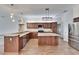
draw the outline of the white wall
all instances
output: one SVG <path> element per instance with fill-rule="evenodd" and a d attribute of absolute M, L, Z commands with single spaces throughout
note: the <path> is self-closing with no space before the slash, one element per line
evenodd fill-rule
<path fill-rule="evenodd" d="M 68 43 L 68 24 L 73 23 L 73 10 L 72 9 L 62 15 L 61 18 L 62 22 L 61 23 L 62 27 L 61 31 L 62 29 L 62 36 L 65 42 L 66 40 Z"/>
<path fill-rule="evenodd" d="M 73 8 L 73 18 L 78 17 L 79 17 L 79 5 L 75 5 Z"/>
<path fill-rule="evenodd" d="M 69 9 L 71 10 L 68 10 L 68 12 L 61 14 L 60 17 L 57 18 L 58 24 L 59 24 L 58 27 L 59 25 L 58 29 L 60 32 L 59 31 L 60 36 L 64 39 L 63 40 L 68 42 L 68 24 L 72 24 L 73 22 L 73 9 Z"/>
<path fill-rule="evenodd" d="M 40 15 L 31 15 L 27 16 L 28 15 L 24 16 L 25 21 L 45 21 L 41 18 L 44 16 Z M 48 21 L 52 21 L 52 19 L 49 19 Z M 57 20 L 55 19 L 53 19 L 53 20 Z M 52 17 L 53 17 L 53 16 L 52 15 Z"/>
<path fill-rule="evenodd" d="M 0 34 L 10 33 L 15 32 L 19 31 L 18 30 L 18 19 L 16 17 L 15 22 L 12 22 L 10 18 L 9 17 L 1 18 L 0 16 Z"/>

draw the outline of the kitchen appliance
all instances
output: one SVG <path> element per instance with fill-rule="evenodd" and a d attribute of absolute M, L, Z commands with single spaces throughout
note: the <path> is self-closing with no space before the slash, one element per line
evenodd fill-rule
<path fill-rule="evenodd" d="M 44 30 L 42 26 L 43 25 L 38 25 L 38 32 L 44 32 Z"/>
<path fill-rule="evenodd" d="M 71 34 L 71 35 L 78 36 L 79 36 L 79 22 L 75 22 L 72 24 L 70 24 L 69 28 L 71 29 L 69 30 Z"/>
<path fill-rule="evenodd" d="M 79 50 L 79 22 L 74 22 L 74 23 L 69 25 L 69 38 L 68 42 L 70 46 L 78 50 Z"/>

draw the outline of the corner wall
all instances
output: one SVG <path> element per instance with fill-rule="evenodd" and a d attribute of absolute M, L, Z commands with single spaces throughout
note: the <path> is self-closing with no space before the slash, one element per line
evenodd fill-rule
<path fill-rule="evenodd" d="M 62 29 L 62 34 L 63 40 L 68 42 L 68 24 L 73 23 L 73 10 L 72 9 L 62 15 L 61 17 L 62 23 L 61 21 Z"/>

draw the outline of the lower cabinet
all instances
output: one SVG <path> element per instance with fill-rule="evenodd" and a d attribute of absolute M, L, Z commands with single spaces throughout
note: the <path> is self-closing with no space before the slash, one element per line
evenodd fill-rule
<path fill-rule="evenodd" d="M 21 37 L 20 37 L 19 41 L 19 45 L 20 49 L 24 48 L 26 44 L 27 44 L 30 39 L 29 37 L 30 35 L 29 34 L 31 33 L 25 35 Z"/>
<path fill-rule="evenodd" d="M 4 36 L 4 52 L 18 52 L 23 48 L 24 48 L 28 41 L 30 40 L 29 35 L 30 34 L 25 34 L 27 35 L 24 35 L 20 37 L 19 35 L 17 36 Z"/>
<path fill-rule="evenodd" d="M 19 42 L 19 36 L 4 36 L 4 52 L 19 52 L 20 51 Z"/>
<path fill-rule="evenodd" d="M 38 36 L 38 45 L 44 45 L 57 46 L 58 44 L 58 37 L 56 36 Z"/>
<path fill-rule="evenodd" d="M 21 36 L 19 39 L 19 48 L 22 49 L 23 47 L 23 38 Z"/>
<path fill-rule="evenodd" d="M 25 34 L 24 36 L 20 37 L 20 41 L 22 42 L 18 43 L 21 45 L 21 49 L 26 45 L 27 39 Z"/>
<path fill-rule="evenodd" d="M 37 39 L 38 38 L 37 34 L 39 33 L 36 32 L 31 32 L 30 34 L 30 38 L 33 39 Z"/>

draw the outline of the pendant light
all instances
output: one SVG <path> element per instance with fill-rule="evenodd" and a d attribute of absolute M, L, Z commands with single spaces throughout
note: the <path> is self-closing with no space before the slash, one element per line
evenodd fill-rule
<path fill-rule="evenodd" d="M 47 21 L 54 18 L 50 17 L 49 12 L 49 8 L 45 8 L 45 11 L 46 13 L 44 17 L 42 17 L 43 20 L 47 20 Z"/>
<path fill-rule="evenodd" d="M 12 18 L 12 22 L 15 22 L 14 18 L 13 20 Z"/>
<path fill-rule="evenodd" d="M 9 5 L 11 6 L 11 11 L 13 12 L 10 13 L 10 17 L 13 23 L 14 21 L 15 23 L 14 17 L 13 8 L 14 4 Z"/>

